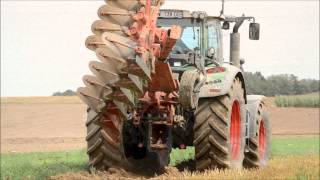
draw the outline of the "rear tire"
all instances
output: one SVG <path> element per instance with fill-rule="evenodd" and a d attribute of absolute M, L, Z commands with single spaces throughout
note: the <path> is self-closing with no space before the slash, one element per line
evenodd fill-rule
<path fill-rule="evenodd" d="M 111 167 L 118 167 L 127 168 L 126 160 L 124 159 L 124 155 L 121 150 L 122 142 L 116 143 L 112 138 L 112 136 L 108 130 L 103 128 L 95 123 L 102 117 L 93 110 L 89 108 L 88 113 L 86 125 L 87 127 L 87 134 L 86 138 L 87 144 L 87 153 L 89 156 L 89 169 L 106 170 Z"/>
<path fill-rule="evenodd" d="M 245 108 L 244 89 L 241 82 L 238 78 L 235 78 L 232 86 L 228 94 L 219 97 L 202 99 L 199 100 L 199 105 L 195 113 L 194 139 L 196 166 L 196 170 L 203 170 L 209 168 L 242 168 L 242 163 L 243 161 L 245 141 L 244 137 L 245 133 Z M 237 109 L 238 113 L 237 119 L 233 112 Z M 234 145 L 230 145 L 232 140 Z"/>
<path fill-rule="evenodd" d="M 124 150 L 125 144 L 123 136 L 123 125 L 121 124 L 120 138 L 114 139 L 114 131 L 110 128 L 102 127 L 96 124 L 102 117 L 93 110 L 88 108 L 88 113 L 86 125 L 87 127 L 87 134 L 86 138 L 87 144 L 87 153 L 89 157 L 89 161 L 88 165 L 90 170 L 98 170 L 102 171 L 107 170 L 110 168 L 119 168 L 149 175 L 153 175 L 155 173 L 159 174 L 164 172 L 164 167 L 169 164 L 170 158 L 170 152 L 171 148 L 168 150 L 150 152 L 147 150 L 145 157 L 137 158 L 131 157 L 127 158 Z M 132 147 L 128 150 L 133 150 Z"/>
<path fill-rule="evenodd" d="M 244 166 L 244 167 L 249 168 L 255 168 L 262 167 L 266 166 L 270 156 L 271 146 L 271 129 L 269 121 L 269 118 L 267 113 L 266 108 L 263 102 L 262 101 L 259 105 L 258 109 L 255 116 L 256 118 L 255 120 L 257 124 L 257 128 L 256 135 L 255 137 L 250 137 L 248 140 L 248 147 L 247 145 L 248 152 L 245 153 Z"/>

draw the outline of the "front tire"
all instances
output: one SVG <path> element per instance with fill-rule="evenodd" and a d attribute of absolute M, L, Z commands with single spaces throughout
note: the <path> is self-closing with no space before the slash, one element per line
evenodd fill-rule
<path fill-rule="evenodd" d="M 244 167 L 249 168 L 257 168 L 266 166 L 270 156 L 271 146 L 271 129 L 269 121 L 269 117 L 267 113 L 266 108 L 263 102 L 263 100 L 259 105 L 258 109 L 255 116 L 255 122 L 257 125 L 257 129 L 255 133 L 255 137 L 250 137 L 248 140 L 248 147 L 247 145 L 248 152 L 245 153 L 244 166 Z"/>
<path fill-rule="evenodd" d="M 245 138 L 244 139 L 245 131 L 245 109 L 244 88 L 239 78 L 235 78 L 228 94 L 218 97 L 212 98 L 200 99 L 198 108 L 195 113 L 194 138 L 196 169 L 201 170 L 209 168 L 230 168 L 235 169 L 242 168 L 242 164 L 244 156 Z"/>

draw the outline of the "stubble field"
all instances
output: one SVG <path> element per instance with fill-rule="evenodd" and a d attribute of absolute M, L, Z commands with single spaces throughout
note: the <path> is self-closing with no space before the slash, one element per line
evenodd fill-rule
<path fill-rule="evenodd" d="M 272 149 L 272 157 L 269 166 L 263 169 L 257 170 L 250 170 L 236 171 L 228 170 L 224 171 L 212 170 L 204 172 L 195 172 L 192 167 L 194 166 L 193 157 L 193 148 L 189 148 L 185 151 L 174 150 L 171 155 L 172 158 L 171 165 L 167 170 L 166 174 L 154 177 L 145 177 L 142 175 L 135 175 L 119 170 L 112 172 L 98 173 L 94 175 L 88 175 L 86 166 L 87 158 L 85 152 L 85 116 L 86 108 L 77 97 L 34 97 L 30 98 L 1 98 L 1 179 L 19 179 L 23 178 L 32 179 L 42 179 L 51 176 L 51 179 L 85 179 L 128 178 L 132 177 L 137 178 L 146 178 L 169 179 L 174 177 L 180 179 L 236 179 L 282 179 L 286 177 L 290 179 L 295 178 L 318 179 L 319 175 L 319 108 L 278 108 L 271 105 L 269 111 L 273 134 Z M 58 175 L 62 173 L 68 174 Z"/>

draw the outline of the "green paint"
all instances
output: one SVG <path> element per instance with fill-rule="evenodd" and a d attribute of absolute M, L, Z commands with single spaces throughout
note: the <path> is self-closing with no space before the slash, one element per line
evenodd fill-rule
<path fill-rule="evenodd" d="M 208 77 L 207 82 L 209 81 L 212 81 L 220 79 L 221 80 L 225 80 L 226 73 L 224 72 L 222 73 L 216 73 L 209 75 L 208 75 L 207 79 Z"/>

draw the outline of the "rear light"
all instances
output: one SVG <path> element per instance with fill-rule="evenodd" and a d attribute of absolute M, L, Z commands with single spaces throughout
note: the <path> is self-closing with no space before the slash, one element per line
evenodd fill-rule
<path fill-rule="evenodd" d="M 214 67 L 216 68 L 211 68 L 206 71 L 208 73 L 206 74 L 218 73 L 225 72 L 225 68 L 223 67 Z"/>

